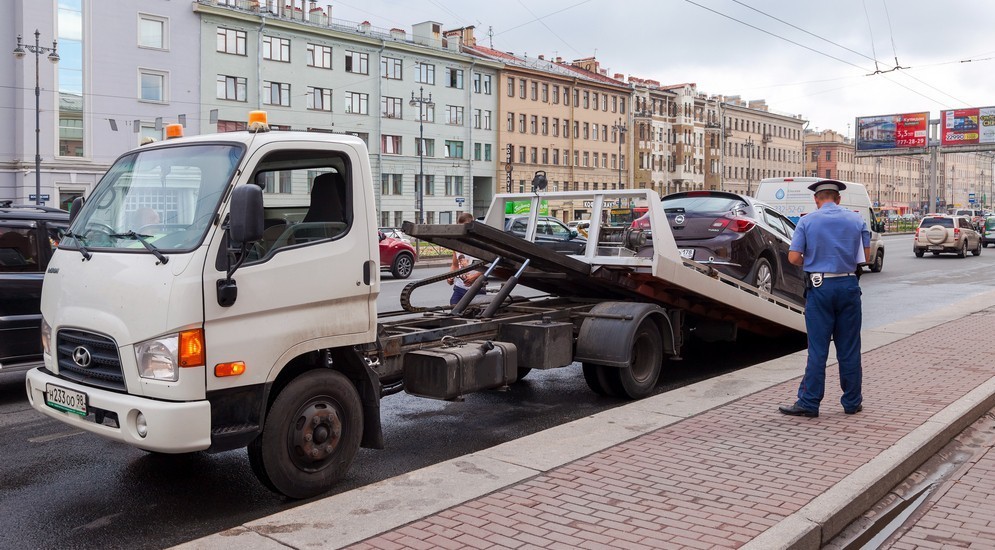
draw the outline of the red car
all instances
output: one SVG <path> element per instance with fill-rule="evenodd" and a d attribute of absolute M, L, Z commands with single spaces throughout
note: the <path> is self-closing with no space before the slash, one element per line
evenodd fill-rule
<path fill-rule="evenodd" d="M 380 264 L 381 270 L 387 269 L 391 272 L 394 278 L 401 279 L 405 279 L 410 276 L 417 258 L 417 253 L 414 247 L 403 241 L 395 238 L 389 237 L 382 231 L 378 231 L 380 260 Z"/>

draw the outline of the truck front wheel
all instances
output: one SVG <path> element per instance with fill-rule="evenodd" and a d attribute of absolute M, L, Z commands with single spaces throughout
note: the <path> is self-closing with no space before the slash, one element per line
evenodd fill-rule
<path fill-rule="evenodd" d="M 277 492 L 292 498 L 308 498 L 328 491 L 349 468 L 359 447 L 363 430 L 362 405 L 355 387 L 345 376 L 338 372 L 325 369 L 307 371 L 288 384 L 278 395 L 268 412 L 262 432 L 248 447 L 248 454 L 253 471 L 263 484 Z"/>

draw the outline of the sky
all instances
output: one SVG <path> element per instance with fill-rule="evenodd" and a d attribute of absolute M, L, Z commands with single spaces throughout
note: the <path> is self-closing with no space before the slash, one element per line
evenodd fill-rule
<path fill-rule="evenodd" d="M 987 24 L 995 19 L 995 1 L 985 0 L 625 0 L 331 0 L 333 19 L 358 22 L 368 20 L 374 27 L 401 28 L 410 33 L 412 24 L 430 20 L 441 23 L 444 30 L 474 24 L 477 43 L 525 56 L 560 56 L 567 60 L 596 56 L 610 76 L 617 73 L 673 84 L 694 81 L 700 92 L 765 100 L 771 111 L 804 117 L 810 130 L 832 129 L 852 137 L 855 117 L 929 111 L 932 118 L 939 118 L 941 110 L 995 105 L 995 41 Z"/>

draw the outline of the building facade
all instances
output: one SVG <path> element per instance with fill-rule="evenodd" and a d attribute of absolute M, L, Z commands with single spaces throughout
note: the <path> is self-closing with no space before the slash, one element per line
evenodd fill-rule
<path fill-rule="evenodd" d="M 729 97 L 717 96 L 719 115 L 722 121 L 723 178 L 722 189 L 752 195 L 761 179 L 772 177 L 788 177 L 804 174 L 803 128 L 806 122 L 800 115 L 792 116 L 771 112 L 763 100 L 744 101 L 737 96 Z"/>
<path fill-rule="evenodd" d="M 37 28 L 41 47 L 51 47 L 54 39 L 59 60 L 52 64 L 44 52 L 38 57 L 40 186 L 45 205 L 66 208 L 73 198 L 88 193 L 118 155 L 140 144 L 143 137 L 161 137 L 163 124 L 184 119 L 189 131 L 200 132 L 198 22 L 188 3 L 168 2 L 109 3 L 80 0 L 56 0 L 49 2 L 15 1 L 0 25 L 0 42 L 14 49 L 19 34 L 25 44 L 33 46 Z M 0 74 L 12 76 L 0 92 L 0 104 L 11 108 L 0 109 L 0 126 L 6 130 L 5 138 L 0 140 L 0 199 L 21 203 L 35 203 L 30 197 L 36 194 L 35 147 L 35 54 L 29 51 L 22 57 L 0 56 Z"/>

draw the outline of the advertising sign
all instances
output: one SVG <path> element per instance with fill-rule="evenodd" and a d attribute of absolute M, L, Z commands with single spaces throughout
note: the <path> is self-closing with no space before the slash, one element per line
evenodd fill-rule
<path fill-rule="evenodd" d="M 526 214 L 530 212 L 531 201 L 525 200 L 527 201 L 509 201 L 505 203 L 506 214 Z M 539 215 L 549 215 L 549 205 L 547 200 L 540 200 Z"/>
<path fill-rule="evenodd" d="M 865 151 L 897 149 L 923 148 L 927 146 L 928 138 L 929 112 L 924 112 L 866 117 L 857 117 L 856 122 L 856 147 L 858 151 Z"/>
<path fill-rule="evenodd" d="M 995 107 L 982 107 L 965 109 L 945 110 L 941 112 L 941 145 L 946 146 L 988 144 L 995 144 Z"/>

